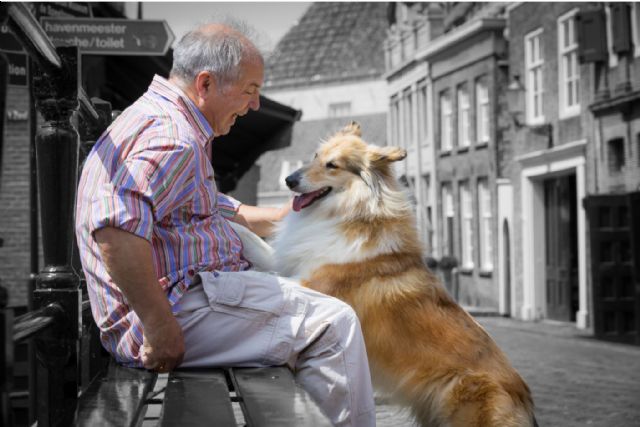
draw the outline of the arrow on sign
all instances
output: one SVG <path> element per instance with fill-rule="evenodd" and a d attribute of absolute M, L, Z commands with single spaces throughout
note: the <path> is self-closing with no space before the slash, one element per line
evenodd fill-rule
<path fill-rule="evenodd" d="M 102 18 L 48 18 L 41 18 L 41 25 L 55 46 L 77 46 L 81 53 L 88 54 L 113 55 L 160 56 L 165 55 L 175 38 L 166 21 L 137 20 Z"/>

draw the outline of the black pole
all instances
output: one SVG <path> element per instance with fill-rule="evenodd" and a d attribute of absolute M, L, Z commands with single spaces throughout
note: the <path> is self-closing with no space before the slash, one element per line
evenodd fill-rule
<path fill-rule="evenodd" d="M 65 315 L 55 328 L 36 340 L 37 349 L 38 417 L 38 426 L 63 426 L 71 424 L 77 405 L 77 393 L 79 382 L 77 370 L 81 296 L 78 277 L 72 269 L 72 249 L 75 234 L 73 225 L 78 155 L 78 135 L 71 125 L 71 115 L 78 105 L 78 50 L 75 46 L 56 49 L 62 63 L 62 70 L 58 72 L 35 67 L 34 72 L 33 90 L 37 108 L 44 120 L 36 134 L 36 148 L 44 265 L 37 278 L 34 296 L 34 305 L 36 309 L 56 302 L 63 308 Z"/>
<path fill-rule="evenodd" d="M 30 182 L 29 188 L 30 232 L 30 274 L 28 282 L 27 302 L 29 312 L 34 309 L 33 300 L 33 296 L 35 289 L 36 278 L 39 271 L 39 223 L 37 173 L 35 138 L 37 130 L 37 112 L 35 106 L 35 99 L 33 93 L 33 70 L 34 62 L 29 56 L 27 60 L 28 71 L 27 78 L 29 90 L 29 160 Z M 29 371 L 28 376 L 29 403 L 28 414 L 29 423 L 32 424 L 36 419 L 36 410 L 35 403 L 37 399 L 35 344 L 30 340 L 27 345 Z"/>

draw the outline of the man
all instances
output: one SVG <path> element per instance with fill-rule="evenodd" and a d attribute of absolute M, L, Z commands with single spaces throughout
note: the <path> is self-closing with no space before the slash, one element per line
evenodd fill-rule
<path fill-rule="evenodd" d="M 229 25 L 209 24 L 187 34 L 174 49 L 174 63 L 169 80 L 156 76 L 145 94 L 118 117 L 97 142 L 85 164 L 78 189 L 76 232 L 94 317 L 101 331 L 102 344 L 122 364 L 165 372 L 180 366 L 263 366 L 287 364 L 335 425 L 375 425 L 375 414 L 368 365 L 360 326 L 352 309 L 340 301 L 302 287 L 287 279 L 250 270 L 250 264 L 242 255 L 242 245 L 227 220 L 243 223 L 259 235 L 268 235 L 274 222 L 286 215 L 290 208 L 270 209 L 248 206 L 217 192 L 209 155 L 212 138 L 228 133 L 238 117 L 259 108 L 259 94 L 263 79 L 263 56 L 243 33 Z"/>

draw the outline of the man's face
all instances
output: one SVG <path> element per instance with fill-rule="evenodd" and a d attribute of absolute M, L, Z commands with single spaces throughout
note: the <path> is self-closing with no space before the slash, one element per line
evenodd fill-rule
<path fill-rule="evenodd" d="M 240 78 L 237 82 L 229 84 L 219 90 L 215 87 L 208 95 L 203 102 L 201 110 L 209 122 L 213 129 L 216 136 L 224 135 L 228 133 L 238 117 L 246 114 L 250 109 L 255 110 L 259 110 L 259 97 L 260 89 L 263 83 L 263 75 L 264 69 L 262 61 L 246 61 L 241 66 Z"/>

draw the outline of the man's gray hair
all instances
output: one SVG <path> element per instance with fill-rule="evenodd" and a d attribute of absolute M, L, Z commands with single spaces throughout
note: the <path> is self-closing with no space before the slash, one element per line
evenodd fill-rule
<path fill-rule="evenodd" d="M 240 79 L 240 65 L 244 59 L 258 59 L 262 62 L 262 57 L 256 46 L 250 39 L 252 35 L 252 30 L 242 22 L 228 19 L 222 23 L 229 31 L 210 31 L 207 27 L 213 24 L 202 25 L 184 35 L 174 48 L 173 53 L 173 64 L 170 76 L 178 78 L 187 84 L 191 83 L 200 71 L 208 71 L 212 73 L 220 90 Z"/>

